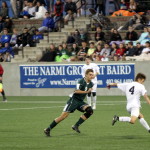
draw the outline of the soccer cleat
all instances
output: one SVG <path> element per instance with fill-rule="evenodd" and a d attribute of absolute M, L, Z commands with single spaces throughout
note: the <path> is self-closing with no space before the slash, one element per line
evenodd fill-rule
<path fill-rule="evenodd" d="M 112 123 L 112 127 L 119 119 L 119 117 L 115 115 L 113 118 Z"/>
<path fill-rule="evenodd" d="M 79 133 L 81 133 L 79 129 L 78 130 L 78 126 L 74 126 L 76 125 L 72 126 L 72 129 Z"/>
<path fill-rule="evenodd" d="M 44 132 L 46 136 L 50 137 L 50 131 L 46 129 L 44 129 Z"/>
<path fill-rule="evenodd" d="M 150 133 L 150 130 L 147 131 Z"/>

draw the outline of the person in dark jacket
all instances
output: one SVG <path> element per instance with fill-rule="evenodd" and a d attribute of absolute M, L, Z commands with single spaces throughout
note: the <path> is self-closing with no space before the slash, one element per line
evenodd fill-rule
<path fill-rule="evenodd" d="M 1 64 L 0 65 L 0 91 L 3 97 L 3 102 L 7 102 L 7 101 L 3 87 L 2 77 L 4 72 L 4 70 Z"/>
<path fill-rule="evenodd" d="M 105 41 L 105 34 L 102 30 L 102 26 L 101 28 L 100 26 L 96 28 L 95 39 L 97 41 Z"/>
<path fill-rule="evenodd" d="M 129 46 L 128 51 L 127 50 L 125 55 L 128 56 L 132 56 L 136 55 L 137 49 L 133 46 L 133 42 L 128 42 L 128 48 Z"/>
<path fill-rule="evenodd" d="M 138 40 L 138 34 L 134 31 L 132 26 L 129 26 L 128 31 L 126 34 L 125 40 L 134 41 Z"/>

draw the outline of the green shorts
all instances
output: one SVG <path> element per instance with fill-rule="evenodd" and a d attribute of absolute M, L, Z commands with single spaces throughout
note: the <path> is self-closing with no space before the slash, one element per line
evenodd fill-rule
<path fill-rule="evenodd" d="M 79 111 L 84 112 L 83 107 L 84 106 L 89 105 L 83 101 L 79 101 L 75 99 L 71 98 L 70 98 L 65 106 L 63 110 L 65 112 L 73 113 L 76 109 Z"/>

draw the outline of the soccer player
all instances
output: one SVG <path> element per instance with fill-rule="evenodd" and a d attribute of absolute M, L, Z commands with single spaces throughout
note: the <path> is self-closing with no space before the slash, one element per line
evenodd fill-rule
<path fill-rule="evenodd" d="M 87 103 L 88 103 L 90 107 L 91 105 L 93 109 L 96 109 L 96 102 L 97 98 L 96 94 L 97 86 L 97 75 L 100 74 L 98 65 L 94 63 L 91 63 L 92 60 L 91 57 L 87 56 L 85 60 L 86 64 L 82 67 L 82 76 L 85 77 L 85 73 L 87 69 L 92 69 L 94 72 L 94 79 L 93 77 L 92 81 L 94 84 L 94 85 L 91 92 L 89 94 L 88 92 L 87 99 Z"/>
<path fill-rule="evenodd" d="M 74 112 L 76 110 L 83 112 L 85 112 L 79 119 L 72 128 L 74 130 L 79 133 L 80 133 L 79 126 L 93 114 L 93 109 L 89 105 L 84 102 L 84 100 L 87 94 L 91 92 L 93 85 L 94 84 L 90 81 L 93 79 L 93 71 L 92 69 L 88 69 L 86 72 L 85 78 L 80 79 L 76 87 L 76 89 L 73 94 L 70 95 L 70 98 L 65 106 L 61 115 L 52 122 L 48 128 L 44 129 L 44 134 L 45 132 L 46 136 L 50 136 L 50 133 L 53 128 L 59 123 L 69 116 L 69 114 Z"/>
<path fill-rule="evenodd" d="M 7 102 L 7 101 L 3 87 L 2 80 L 2 78 L 4 70 L 1 64 L 0 65 L 0 91 L 3 97 L 3 102 Z"/>
<path fill-rule="evenodd" d="M 117 86 L 121 91 L 125 92 L 127 100 L 127 105 L 126 107 L 127 111 L 132 115 L 129 117 L 120 117 L 115 115 L 113 119 L 112 124 L 113 125 L 118 121 L 124 122 L 128 122 L 132 124 L 134 124 L 137 119 L 139 119 L 139 121 L 144 128 L 146 128 L 147 131 L 150 132 L 150 127 L 146 121 L 145 122 L 144 116 L 140 113 L 141 103 L 140 105 L 140 100 L 141 94 L 144 97 L 148 104 L 150 104 L 150 100 L 148 96 L 147 97 L 147 92 L 144 85 L 143 84 L 146 79 L 146 76 L 144 74 L 140 73 L 139 72 L 136 76 L 135 81 L 130 83 L 112 83 L 108 84 L 108 88 L 110 88 L 112 86 Z"/>

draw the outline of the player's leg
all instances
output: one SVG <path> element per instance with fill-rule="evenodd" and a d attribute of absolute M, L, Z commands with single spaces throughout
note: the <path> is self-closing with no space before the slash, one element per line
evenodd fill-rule
<path fill-rule="evenodd" d="M 87 102 L 90 107 L 92 105 L 91 98 L 91 93 L 88 93 L 87 96 Z"/>
<path fill-rule="evenodd" d="M 2 76 L 0 76 L 0 91 L 3 97 L 3 101 L 6 102 L 7 101 L 3 87 L 2 78 Z"/>
<path fill-rule="evenodd" d="M 86 112 L 82 115 L 81 116 L 77 122 L 76 122 L 74 126 L 72 126 L 72 129 L 79 133 L 80 133 L 80 130 L 77 128 L 86 120 L 93 114 L 93 110 L 91 106 L 87 105 L 84 105 L 82 109 L 84 109 L 82 110 Z"/>
<path fill-rule="evenodd" d="M 137 120 L 140 113 L 139 112 L 139 108 L 131 108 L 127 110 L 131 115 L 131 117 L 123 116 L 120 117 L 115 115 L 113 118 L 112 125 L 114 125 L 117 121 L 124 122 L 128 122 L 132 124 L 134 124 L 136 120 Z"/>
<path fill-rule="evenodd" d="M 94 85 L 92 89 L 93 89 L 92 92 L 92 97 L 91 95 L 93 104 L 92 107 L 94 111 L 96 108 L 96 104 L 97 96 L 96 95 L 97 83 L 94 83 Z"/>
<path fill-rule="evenodd" d="M 144 117 L 140 112 L 139 118 L 138 116 L 140 124 L 150 133 L 150 127 L 147 122 L 144 118 Z"/>

